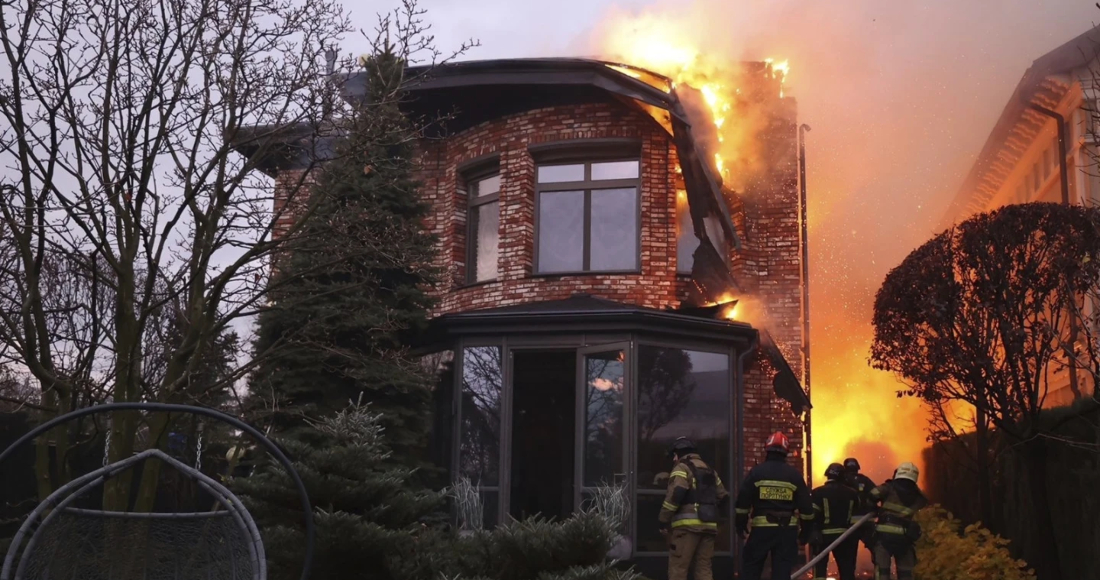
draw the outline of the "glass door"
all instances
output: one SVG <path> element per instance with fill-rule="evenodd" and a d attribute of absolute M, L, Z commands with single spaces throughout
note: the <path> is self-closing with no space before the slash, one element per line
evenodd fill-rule
<path fill-rule="evenodd" d="M 629 365 L 627 361 L 628 343 L 618 343 L 578 349 L 577 433 L 575 482 L 575 502 L 579 509 L 594 489 L 603 486 L 628 483 L 626 461 L 628 456 L 625 424 Z"/>

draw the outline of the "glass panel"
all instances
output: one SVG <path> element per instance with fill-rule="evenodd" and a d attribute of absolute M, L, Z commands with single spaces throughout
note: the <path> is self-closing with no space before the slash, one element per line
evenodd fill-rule
<path fill-rule="evenodd" d="M 499 174 L 483 179 L 477 182 L 473 192 L 475 197 L 479 197 L 493 194 L 499 192 L 501 183 L 501 176 Z"/>
<path fill-rule="evenodd" d="M 485 529 L 492 529 L 498 521 L 499 507 L 499 492 L 495 490 L 491 491 L 482 491 L 481 494 L 483 505 L 483 521 Z"/>
<path fill-rule="evenodd" d="M 542 192 L 539 197 L 538 268 L 539 272 L 566 272 L 583 270 L 584 241 L 583 237 L 584 215 L 584 191 L 565 191 L 563 192 Z"/>
<path fill-rule="evenodd" d="M 502 377 L 500 346 L 466 348 L 463 353 L 462 379 L 460 463 L 459 474 L 467 477 L 480 486 L 496 486 L 499 482 L 499 456 Z"/>
<path fill-rule="evenodd" d="M 639 494 L 637 500 L 637 534 L 636 549 L 640 552 L 664 552 L 668 550 L 668 541 L 660 532 L 658 525 L 658 517 L 664 498 L 664 494 Z M 722 549 L 716 545 L 716 550 Z"/>
<path fill-rule="evenodd" d="M 626 179 L 634 179 L 639 177 L 639 163 L 636 159 L 632 161 L 621 161 L 613 162 L 593 163 L 591 167 L 591 180 L 597 180 Z"/>
<path fill-rule="evenodd" d="M 432 377 L 432 399 L 433 405 L 432 424 L 427 451 L 427 460 L 443 469 L 441 485 L 450 480 L 451 456 L 453 436 L 454 352 L 450 350 L 429 354 L 420 358 L 420 362 L 425 372 Z"/>
<path fill-rule="evenodd" d="M 687 436 L 695 442 L 701 456 L 720 476 L 729 493 L 736 493 L 731 487 L 729 458 L 731 430 L 730 420 L 731 406 L 729 355 L 643 345 L 639 348 L 638 377 L 638 410 L 637 414 L 638 458 L 637 501 L 639 550 L 666 551 L 665 543 L 656 530 L 657 515 L 664 497 L 658 493 L 666 489 L 668 473 L 673 466 L 666 456 L 668 445 L 678 437 Z M 725 520 L 720 527 L 716 547 L 718 551 L 730 550 L 730 524 Z"/>
<path fill-rule="evenodd" d="M 615 482 L 615 475 L 623 471 L 623 408 L 625 360 L 624 351 L 616 351 L 586 355 L 585 360 L 585 373 L 583 485 L 587 487 Z"/>
<path fill-rule="evenodd" d="M 577 401 L 577 354 L 575 350 L 513 350 L 512 355 L 511 400 L 511 446 L 509 515 L 520 520 L 536 515 L 552 519 L 564 519 L 573 512 L 575 500 L 576 439 Z"/>
<path fill-rule="evenodd" d="M 554 183 L 584 181 L 584 164 L 575 164 L 571 165 L 540 165 L 537 170 L 537 178 L 539 183 Z"/>
<path fill-rule="evenodd" d="M 677 192 L 676 200 L 677 224 L 677 272 L 682 273 L 691 273 L 693 265 L 694 253 L 700 244 L 699 239 L 695 236 L 686 192 L 681 190 Z"/>
<path fill-rule="evenodd" d="M 638 403 L 637 423 L 638 435 L 638 489 L 665 490 L 665 483 L 658 478 L 673 467 L 666 455 L 668 445 L 678 437 L 687 436 L 695 442 L 703 459 L 717 471 L 725 484 L 729 485 L 731 471 L 729 466 L 731 397 L 730 391 L 729 355 L 643 345 L 639 348 Z"/>
<path fill-rule="evenodd" d="M 638 268 L 638 235 L 637 192 L 636 188 L 596 190 L 591 192 L 591 246 L 590 271 L 610 270 L 632 270 Z"/>
<path fill-rule="evenodd" d="M 499 202 L 495 201 L 471 208 L 475 212 L 475 235 L 473 241 L 474 281 L 483 281 L 496 279 L 498 274 L 499 224 Z"/>

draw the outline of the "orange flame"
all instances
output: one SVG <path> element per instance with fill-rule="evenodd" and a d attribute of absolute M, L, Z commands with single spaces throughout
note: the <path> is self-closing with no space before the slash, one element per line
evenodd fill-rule
<path fill-rule="evenodd" d="M 740 63 L 727 59 L 716 59 L 706 54 L 696 43 L 703 40 L 695 38 L 679 38 L 669 32 L 667 20 L 662 16 L 645 13 L 608 22 L 601 40 L 603 57 L 661 74 L 672 80 L 672 85 L 655 78 L 646 78 L 642 72 L 627 66 L 611 65 L 613 69 L 667 91 L 682 83 L 700 92 L 717 130 L 717 142 L 714 157 L 715 166 L 724 182 L 730 183 L 741 176 L 742 170 L 754 162 L 755 149 L 753 142 L 761 120 L 759 116 L 734 114 L 744 80 Z M 767 58 L 766 75 L 784 82 L 791 68 L 788 61 L 776 62 Z"/>
<path fill-rule="evenodd" d="M 813 364 L 813 474 L 818 482 L 826 466 L 850 456 L 857 457 L 868 475 L 880 482 L 891 475 L 898 463 L 905 461 L 921 462 L 920 452 L 926 445 L 924 438 L 926 413 L 915 400 L 895 397 L 894 392 L 900 387 L 892 375 L 872 369 L 866 363 L 870 342 L 869 327 L 853 327 L 843 313 L 818 315 L 814 317 L 815 336 L 843 337 L 815 348 Z M 738 59 L 712 53 L 706 35 L 700 35 L 691 22 L 668 12 L 654 11 L 638 13 L 615 11 L 599 26 L 596 41 L 600 54 L 606 59 L 630 65 L 612 68 L 666 91 L 684 83 L 699 91 L 717 130 L 717 147 L 714 160 L 723 181 L 738 191 L 745 172 L 756 168 L 760 132 L 766 129 L 764 112 L 745 107 L 742 87 L 748 92 L 752 85 Z M 767 307 L 745 296 L 722 296 L 711 306 L 738 300 L 722 313 L 729 320 L 748 322 L 757 327 L 766 327 Z M 778 82 L 780 99 L 791 71 L 790 62 L 779 58 L 765 58 L 765 76 Z M 669 77 L 671 84 L 656 78 L 648 78 L 633 65 Z"/>

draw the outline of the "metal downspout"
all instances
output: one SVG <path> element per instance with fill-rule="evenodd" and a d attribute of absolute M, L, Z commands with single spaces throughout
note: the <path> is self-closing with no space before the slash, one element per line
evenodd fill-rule
<path fill-rule="evenodd" d="M 799 126 L 799 167 L 801 222 L 802 297 L 803 317 L 802 347 L 803 353 L 803 385 L 807 393 L 812 397 L 810 385 L 810 317 L 808 250 L 808 221 L 805 140 L 805 134 L 812 129 L 806 123 Z M 809 487 L 813 489 L 812 432 L 812 409 L 807 408 L 804 431 L 806 472 Z"/>
<path fill-rule="evenodd" d="M 1059 152 L 1059 160 L 1061 195 L 1062 204 L 1067 206 L 1071 205 L 1068 183 L 1066 124 L 1064 116 L 1055 111 L 1030 102 L 1029 106 L 1034 110 L 1056 121 Z M 1078 334 L 1077 320 L 1073 312 L 1077 308 L 1075 303 L 1070 310 L 1069 318 L 1071 347 L 1073 351 L 1069 359 L 1069 373 L 1070 387 L 1075 399 L 1081 398 L 1081 394 L 1078 379 L 1076 356 L 1076 345 Z M 1067 300 L 1073 299 L 1067 296 Z"/>

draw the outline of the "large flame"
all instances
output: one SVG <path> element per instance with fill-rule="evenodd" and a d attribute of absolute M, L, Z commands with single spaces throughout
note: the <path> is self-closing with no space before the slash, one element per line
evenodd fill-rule
<path fill-rule="evenodd" d="M 738 178 L 755 163 L 755 149 L 750 145 L 761 128 L 761 115 L 733 115 L 742 104 L 740 99 L 742 88 L 746 83 L 745 71 L 739 61 L 712 56 L 695 43 L 703 39 L 679 37 L 669 31 L 667 21 L 660 15 L 645 13 L 613 20 L 603 30 L 601 51 L 603 57 L 655 72 L 671 79 L 673 86 L 686 85 L 700 92 L 717 131 L 714 155 L 714 164 L 724 182 L 739 186 Z M 765 76 L 778 80 L 781 88 L 790 70 L 789 62 L 766 59 Z M 625 67 L 612 67 L 621 72 L 643 80 L 666 91 L 672 89 L 665 83 L 642 77 L 640 73 Z"/>
<path fill-rule="evenodd" d="M 921 462 L 920 451 L 925 445 L 925 413 L 915 400 L 895 398 L 894 393 L 900 386 L 892 375 L 871 369 L 866 362 L 870 343 L 869 326 L 852 327 L 846 313 L 825 313 L 814 315 L 815 337 L 830 337 L 831 343 L 815 345 L 812 372 L 814 479 L 819 481 L 826 466 L 850 456 L 858 457 L 866 473 L 879 482 L 888 477 L 900 461 Z M 666 91 L 685 84 L 699 91 L 718 132 L 714 163 L 725 183 L 738 190 L 740 174 L 753 169 L 758 149 L 758 132 L 765 129 L 765 115 L 745 105 L 743 93 L 754 79 L 746 79 L 740 55 L 718 54 L 709 49 L 708 37 L 672 12 L 653 11 L 640 13 L 615 11 L 599 26 L 596 41 L 603 58 L 628 65 L 616 69 Z M 729 303 L 722 316 L 766 327 L 766 308 L 746 297 L 730 295 L 717 300 L 717 304 Z M 768 58 L 763 74 L 779 81 L 780 97 L 791 68 L 787 60 Z M 646 69 L 667 77 L 672 82 L 646 76 L 631 66 Z"/>

